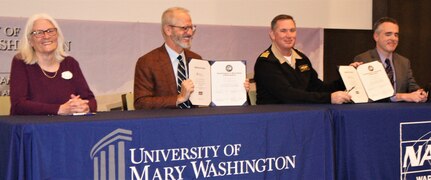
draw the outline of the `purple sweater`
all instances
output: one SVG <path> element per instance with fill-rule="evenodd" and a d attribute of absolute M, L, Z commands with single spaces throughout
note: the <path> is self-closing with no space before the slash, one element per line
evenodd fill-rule
<path fill-rule="evenodd" d="M 78 95 L 83 99 L 89 100 L 90 111 L 94 113 L 97 109 L 97 104 L 95 98 L 84 77 L 77 61 L 73 57 L 67 56 L 61 63 L 57 75 L 53 78 L 49 78 L 44 75 L 38 64 L 29 65 L 24 63 L 25 62 L 15 56 L 12 61 L 10 80 L 11 112 L 10 110 L 10 115 L 56 115 L 61 104 L 63 104 L 69 100 L 71 94 Z M 62 77 L 62 73 L 67 71 L 71 72 L 73 76 L 71 79 L 66 79 Z M 46 72 L 48 76 L 53 76 L 56 73 Z"/>

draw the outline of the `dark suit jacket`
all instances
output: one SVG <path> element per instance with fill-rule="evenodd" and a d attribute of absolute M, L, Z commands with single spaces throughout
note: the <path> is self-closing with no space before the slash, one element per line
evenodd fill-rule
<path fill-rule="evenodd" d="M 135 109 L 144 109 L 167 108 L 176 108 L 177 92 L 177 86 L 174 71 L 173 73 L 172 64 L 167 51 L 164 45 L 151 51 L 138 59 L 135 69 L 134 88 L 134 103 Z M 191 58 L 202 59 L 200 55 L 186 49 L 184 52 L 187 65 Z"/>
<path fill-rule="evenodd" d="M 426 86 L 425 91 L 429 93 L 428 96 L 428 101 L 426 102 L 431 102 L 431 94 L 430 96 L 431 90 L 431 83 L 430 83 Z"/>
<path fill-rule="evenodd" d="M 331 103 L 331 93 L 335 91 L 344 89 L 344 86 L 341 80 L 335 82 L 331 84 L 324 83 L 318 78 L 318 74 L 313 68 L 311 63 L 307 56 L 295 49 L 294 50 L 303 59 L 297 59 L 296 62 L 295 69 L 285 62 L 281 64 L 270 48 L 261 54 L 257 60 L 254 68 L 255 72 L 254 79 L 256 81 L 257 95 L 257 104 L 281 104 L 304 103 Z"/>
<path fill-rule="evenodd" d="M 396 93 L 407 93 L 415 91 L 420 88 L 418 84 L 416 82 L 413 76 L 413 74 L 411 68 L 410 61 L 406 58 L 396 53 L 393 53 L 393 68 L 395 72 L 396 78 Z M 354 58 L 355 63 L 356 62 L 363 62 L 365 63 L 377 60 L 377 61 L 381 62 L 380 58 L 378 54 L 377 49 L 372 49 L 358 55 Z"/>

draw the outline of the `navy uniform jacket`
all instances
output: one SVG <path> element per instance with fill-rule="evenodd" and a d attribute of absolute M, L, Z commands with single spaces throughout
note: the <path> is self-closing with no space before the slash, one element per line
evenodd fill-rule
<path fill-rule="evenodd" d="M 257 95 L 257 104 L 281 104 L 304 103 L 331 103 L 331 93 L 339 90 L 343 90 L 344 86 L 341 79 L 331 84 L 325 84 L 318 78 L 318 74 L 313 68 L 311 63 L 307 56 L 295 49 L 292 49 L 303 59 L 296 59 L 295 69 L 285 62 L 281 64 L 272 51 L 270 46 L 267 50 L 260 55 L 257 60 L 254 69 L 255 74 L 253 79 L 256 81 Z"/>

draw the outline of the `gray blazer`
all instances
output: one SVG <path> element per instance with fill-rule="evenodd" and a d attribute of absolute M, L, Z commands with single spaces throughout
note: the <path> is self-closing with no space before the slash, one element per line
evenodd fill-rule
<path fill-rule="evenodd" d="M 409 59 L 406 58 L 394 52 L 393 55 L 393 63 L 396 79 L 396 93 L 407 93 L 415 91 L 420 88 L 418 84 L 416 82 L 412 72 L 410 63 Z M 378 54 L 377 49 L 372 49 L 358 55 L 354 58 L 354 62 L 363 62 L 365 63 L 377 60 L 381 62 L 380 58 Z"/>

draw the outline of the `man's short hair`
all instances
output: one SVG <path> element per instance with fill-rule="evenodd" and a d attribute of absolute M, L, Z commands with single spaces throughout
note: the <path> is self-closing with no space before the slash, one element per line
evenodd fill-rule
<path fill-rule="evenodd" d="M 388 22 L 398 25 L 397 19 L 396 21 L 394 18 L 388 17 L 383 17 L 381 18 L 374 23 L 373 28 L 373 30 L 376 34 L 376 31 L 380 25 L 386 22 Z"/>
<path fill-rule="evenodd" d="M 284 14 L 279 14 L 281 15 L 277 15 L 276 18 L 275 16 L 271 22 L 271 28 L 273 31 L 276 25 L 277 21 L 282 20 L 292 20 L 296 25 L 295 21 L 292 16 Z"/>
<path fill-rule="evenodd" d="M 161 28 L 162 34 L 165 38 L 166 35 L 163 29 L 164 26 L 167 25 L 175 25 L 177 20 L 176 18 L 175 20 L 175 13 L 178 12 L 184 13 L 188 14 L 189 12 L 190 11 L 186 9 L 181 7 L 171 7 L 164 11 L 161 18 Z"/>

